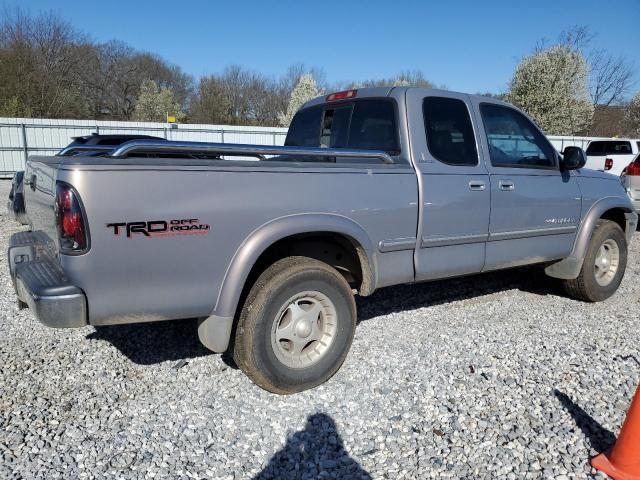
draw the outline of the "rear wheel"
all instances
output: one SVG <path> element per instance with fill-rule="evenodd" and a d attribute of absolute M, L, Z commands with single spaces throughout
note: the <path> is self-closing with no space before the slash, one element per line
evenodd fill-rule
<path fill-rule="evenodd" d="M 579 276 L 575 279 L 563 281 L 566 291 L 572 296 L 581 300 L 593 302 L 605 300 L 615 293 L 621 282 L 626 268 L 627 258 L 627 245 L 625 236 L 623 231 L 617 223 L 607 220 L 600 220 L 594 230 Z"/>
<path fill-rule="evenodd" d="M 283 394 L 293 393 L 317 386 L 330 378 L 339 368 L 346 357 L 354 335 L 356 322 L 356 308 L 351 288 L 339 272 L 325 263 L 306 257 L 289 257 L 273 264 L 256 281 L 247 297 L 237 326 L 234 347 L 234 359 L 240 368 L 258 385 L 271 392 Z"/>

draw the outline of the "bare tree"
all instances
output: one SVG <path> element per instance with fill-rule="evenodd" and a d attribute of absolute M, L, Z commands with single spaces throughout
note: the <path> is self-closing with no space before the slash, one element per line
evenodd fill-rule
<path fill-rule="evenodd" d="M 6 103 L 8 99 L 14 105 L 20 105 L 21 110 L 35 116 L 67 117 L 81 115 L 84 107 L 80 94 L 77 74 L 82 57 L 82 46 L 87 39 L 67 22 L 51 13 L 47 13 L 34 17 L 29 17 L 20 9 L 10 10 L 4 9 L 0 23 L 0 103 Z"/>
<path fill-rule="evenodd" d="M 571 50 L 582 53 L 587 59 L 590 67 L 590 90 L 593 105 L 603 105 L 607 106 L 622 103 L 634 84 L 634 65 L 621 55 L 615 55 L 603 49 L 590 47 L 597 36 L 586 26 L 574 26 L 569 30 L 562 32 L 559 38 L 559 42 Z"/>
<path fill-rule="evenodd" d="M 228 99 L 222 82 L 216 75 L 206 76 L 201 78 L 196 92 L 191 100 L 188 120 L 193 123 L 225 124 L 229 123 L 230 107 Z"/>
<path fill-rule="evenodd" d="M 621 56 L 615 56 L 603 50 L 595 50 L 590 53 L 591 75 L 591 94 L 594 105 L 605 105 L 620 104 L 629 92 L 634 83 L 634 66 Z"/>
<path fill-rule="evenodd" d="M 127 44 L 117 41 L 112 41 L 102 44 L 92 45 L 87 51 L 84 61 L 85 68 L 80 73 L 85 101 L 88 109 L 95 118 L 131 119 L 135 108 L 141 87 L 147 79 L 153 81 L 159 88 L 171 90 L 174 98 L 180 105 L 182 111 L 186 108 L 192 89 L 193 79 L 175 66 L 168 64 L 157 56 L 135 50 Z"/>
<path fill-rule="evenodd" d="M 357 88 L 399 86 L 413 86 L 429 88 L 434 88 L 435 86 L 432 82 L 427 79 L 422 71 L 418 70 L 408 70 L 399 73 L 398 75 L 392 77 L 379 79 L 370 79 L 358 82 L 359 81 L 346 82 L 347 88 Z"/>

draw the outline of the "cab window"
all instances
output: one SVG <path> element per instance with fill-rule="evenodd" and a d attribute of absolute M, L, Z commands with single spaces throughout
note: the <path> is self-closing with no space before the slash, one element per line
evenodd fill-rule
<path fill-rule="evenodd" d="M 322 105 L 307 108 L 300 111 L 294 116 L 285 141 L 285 146 L 300 146 L 334 148 L 347 148 L 384 151 L 392 155 L 396 155 L 400 153 L 395 105 L 393 101 L 388 99 L 364 99 L 345 103 L 341 102 Z"/>
<path fill-rule="evenodd" d="M 464 102 L 458 99 L 439 97 L 426 97 L 423 102 L 423 113 L 429 152 L 438 160 L 449 165 L 478 165 L 478 160 L 475 138 L 469 112 Z"/>
<path fill-rule="evenodd" d="M 526 117 L 514 109 L 498 105 L 485 103 L 480 106 L 481 114 L 486 134 L 491 163 L 494 167 L 529 168 L 555 168 L 556 164 L 555 150 L 548 141 Z"/>
<path fill-rule="evenodd" d="M 587 155 L 597 156 L 616 155 L 627 155 L 632 154 L 631 142 L 627 141 L 593 141 L 589 143 L 586 151 Z"/>

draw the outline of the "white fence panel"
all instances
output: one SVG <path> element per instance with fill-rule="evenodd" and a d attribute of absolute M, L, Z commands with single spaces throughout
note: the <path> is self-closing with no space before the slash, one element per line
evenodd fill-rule
<path fill-rule="evenodd" d="M 201 124 L 171 124 L 147 122 L 68 120 L 19 118 L 0 118 L 0 176 L 10 176 L 17 170 L 23 169 L 25 158 L 32 154 L 53 154 L 71 142 L 71 137 L 86 135 L 96 132 L 102 134 L 141 134 L 161 137 L 171 140 L 271 145 L 284 145 L 287 129 L 274 127 L 251 127 Z M 551 142 L 558 151 L 562 151 L 566 146 L 575 145 L 585 149 L 591 140 L 603 138 L 593 137 L 549 136 Z"/>
<path fill-rule="evenodd" d="M 102 134 L 141 134 L 182 141 L 218 142 L 275 145 L 284 145 L 287 129 L 274 127 L 252 127 L 199 124 L 185 124 L 173 125 L 165 123 L 42 119 L 20 118 L 0 118 L 0 176 L 10 176 L 17 170 L 24 169 L 24 161 L 28 155 L 51 155 L 70 143 L 72 137 L 87 135 L 96 132 Z"/>

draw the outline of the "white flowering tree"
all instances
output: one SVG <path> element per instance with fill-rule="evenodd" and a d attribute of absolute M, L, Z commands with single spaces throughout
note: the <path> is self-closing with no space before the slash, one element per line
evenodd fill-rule
<path fill-rule="evenodd" d="M 281 126 L 288 127 L 296 112 L 303 104 L 319 95 L 319 90 L 315 81 L 311 74 L 302 74 L 296 86 L 292 90 L 286 112 L 281 112 L 278 116 L 278 120 Z"/>
<path fill-rule="evenodd" d="M 528 113 L 547 134 L 568 135 L 590 128 L 594 111 L 594 107 L 590 97 L 588 63 L 582 54 L 563 45 L 559 45 L 538 51 L 522 60 L 515 70 L 506 99 Z"/>
<path fill-rule="evenodd" d="M 640 91 L 638 91 L 633 98 L 627 107 L 625 117 L 626 122 L 630 127 L 634 135 L 640 136 Z"/>
<path fill-rule="evenodd" d="M 133 119 L 138 121 L 161 122 L 165 122 L 167 114 L 175 116 L 177 120 L 181 120 L 185 116 L 181 109 L 179 102 L 175 100 L 173 92 L 166 88 L 160 88 L 154 80 L 145 80 L 142 84 L 133 114 Z"/>

